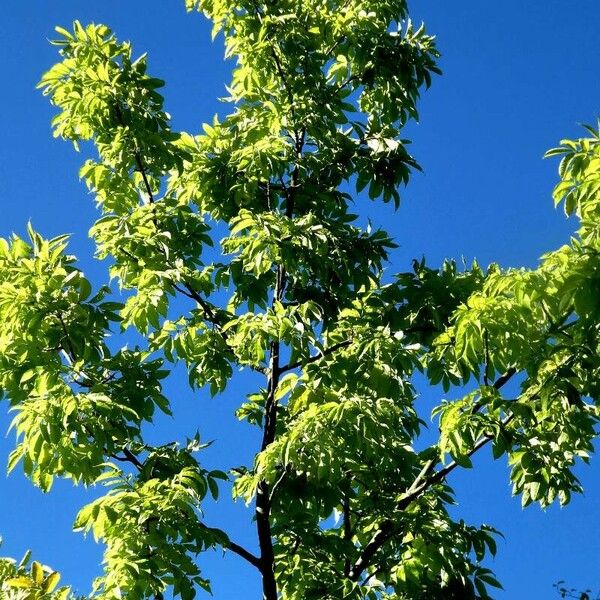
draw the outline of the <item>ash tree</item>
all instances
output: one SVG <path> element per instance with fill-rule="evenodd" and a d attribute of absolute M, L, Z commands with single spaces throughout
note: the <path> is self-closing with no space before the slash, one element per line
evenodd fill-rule
<path fill-rule="evenodd" d="M 192 598 L 211 588 L 201 571 L 203 552 L 216 548 L 232 552 L 258 571 L 264 600 L 486 598 L 499 583 L 481 561 L 496 549 L 494 528 L 457 521 L 447 510 L 455 498 L 447 480 L 452 471 L 471 468 L 471 456 L 485 449 L 508 460 L 513 490 L 525 504 L 567 504 L 580 485 L 572 470 L 578 459 L 587 461 L 595 436 L 599 384 L 598 329 L 600 281 L 600 138 L 596 128 L 548 153 L 562 157 L 555 201 L 580 219 L 580 230 L 566 245 L 545 255 L 536 269 L 459 268 L 450 260 L 437 269 L 415 261 L 412 270 L 393 277 L 383 272 L 394 242 L 384 230 L 358 227 L 351 191 L 399 206 L 399 189 L 419 167 L 402 136 L 403 126 L 417 115 L 417 98 L 437 72 L 435 39 L 411 23 L 404 0 L 292 0 L 266 1 L 186 0 L 187 10 L 204 12 L 225 40 L 226 55 L 237 60 L 229 88 L 230 115 L 203 126 L 201 135 L 173 131 L 159 92 L 164 82 L 148 74 L 146 56 L 138 58 L 102 24 L 57 29 L 61 60 L 44 75 L 39 85 L 55 107 L 54 134 L 76 145 L 93 144 L 94 156 L 79 171 L 101 214 L 90 230 L 100 259 L 108 259 L 110 275 L 126 293 L 122 304 L 106 285 L 95 290 L 66 249 L 67 237 L 46 239 L 29 227 L 29 239 L 0 240 L 0 385 L 14 415 L 16 446 L 9 459 L 9 470 L 20 465 L 31 482 L 48 492 L 56 476 L 80 485 L 105 485 L 105 494 L 80 510 L 73 526 L 105 544 L 104 574 L 93 583 L 94 598 Z M 154 447 L 144 437 L 145 426 L 160 411 L 171 414 L 161 383 L 182 362 L 197 394 L 234 394 L 240 398 L 236 417 L 261 430 L 261 442 L 243 468 L 205 469 L 198 436 Z M 57 574 L 26 558 L 20 565 L 6 559 L 0 563 L 1 592 L 14 599 L 70 598 L 70 588 L 57 588 Z M 233 533 L 219 530 L 206 521 L 202 510 L 230 484 L 256 527 L 256 549 L 239 546 Z M 426 449 L 414 450 L 427 418 L 417 400 L 416 381 L 428 381 L 441 395 L 435 414 L 440 437 Z M 137 330 L 140 347 L 116 350 L 107 335 Z M 234 377 L 239 368 L 255 373 L 252 378 Z M 261 380 L 255 389 L 241 389 L 250 381 Z"/>

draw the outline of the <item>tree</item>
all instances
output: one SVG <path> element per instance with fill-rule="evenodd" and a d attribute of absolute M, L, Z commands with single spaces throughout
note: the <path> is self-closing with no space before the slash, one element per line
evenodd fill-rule
<path fill-rule="evenodd" d="M 556 582 L 553 586 L 556 590 L 560 598 L 574 598 L 578 600 L 591 600 L 592 589 L 587 589 L 584 591 L 579 590 L 576 588 L 566 588 L 564 584 L 566 583 L 563 580 Z M 596 595 L 595 600 L 600 596 Z"/>
<path fill-rule="evenodd" d="M 350 209 L 353 187 L 375 201 L 400 203 L 399 188 L 418 166 L 401 135 L 403 126 L 417 115 L 417 99 L 437 71 L 435 40 L 410 22 L 404 0 L 242 2 L 235 6 L 223 0 L 187 0 L 187 9 L 204 11 L 225 38 L 227 55 L 238 58 L 229 90 L 232 113 L 197 136 L 172 131 L 159 91 L 164 82 L 148 75 L 146 57 L 133 60 L 132 49 L 100 24 L 58 30 L 61 59 L 39 83 L 58 111 L 53 123 L 55 135 L 78 144 L 91 140 L 98 156 L 84 163 L 80 174 L 95 197 L 102 215 L 91 230 L 99 258 L 110 260 L 110 274 L 128 294 L 124 304 L 116 302 L 106 285 L 95 291 L 66 250 L 66 236 L 47 240 L 29 227 L 29 242 L 16 237 L 0 242 L 0 384 L 15 413 L 16 447 L 9 460 L 9 470 L 20 464 L 33 483 L 48 491 L 55 476 L 107 487 L 107 493 L 80 511 L 74 526 L 106 544 L 104 575 L 94 583 L 98 597 L 163 598 L 167 589 L 187 600 L 209 585 L 198 568 L 196 556 L 209 548 L 225 548 L 259 570 L 265 600 L 325 598 L 488 598 L 488 587 L 500 585 L 481 561 L 496 549 L 494 529 L 457 521 L 447 512 L 454 495 L 445 478 L 455 470 L 472 466 L 470 456 L 490 445 L 496 458 L 508 455 L 514 491 L 527 503 L 566 503 L 581 486 L 571 470 L 578 457 L 587 461 L 595 435 L 598 370 L 600 134 L 590 126 L 588 138 L 566 142 L 547 154 L 563 157 L 554 199 L 582 220 L 580 231 L 570 244 L 546 255 L 537 270 L 460 269 L 450 260 L 437 269 L 415 260 L 412 271 L 390 278 L 383 270 L 394 243 L 385 231 L 360 228 Z M 161 383 L 175 363 L 186 364 L 191 387 L 217 394 L 238 383 L 238 368 L 253 372 L 258 383 L 236 414 L 261 430 L 261 441 L 251 464 L 209 471 L 202 466 L 200 437 L 154 447 L 144 438 L 143 427 L 157 411 L 171 411 Z M 201 509 L 230 480 L 234 495 L 252 507 L 259 549 L 255 554 L 206 522 Z M 438 405 L 439 440 L 424 450 L 414 450 L 424 420 L 415 403 L 415 374 L 421 371 L 446 399 Z M 29 598 L 67 597 L 42 586 L 52 573 L 3 574 L 3 587 Z M 117 350 L 107 336 L 115 327 L 139 332 L 139 348 Z M 222 236 L 219 253 L 210 246 Z"/>

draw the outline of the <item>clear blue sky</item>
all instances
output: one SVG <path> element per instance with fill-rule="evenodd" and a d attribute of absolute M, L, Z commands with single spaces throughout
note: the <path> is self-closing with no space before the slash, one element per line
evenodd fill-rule
<path fill-rule="evenodd" d="M 556 164 L 541 160 L 542 153 L 563 137 L 579 135 L 578 122 L 592 122 L 599 113 L 600 85 L 600 3 L 596 0 L 544 0 L 492 2 L 440 0 L 416 3 L 413 15 L 438 36 L 444 74 L 421 101 L 421 124 L 409 127 L 414 153 L 426 170 L 403 193 L 403 205 L 396 215 L 377 209 L 372 218 L 386 224 L 399 243 L 390 271 L 408 270 L 411 258 L 425 255 L 431 265 L 447 257 L 478 258 L 483 265 L 494 260 L 505 266 L 534 266 L 540 254 L 566 242 L 575 225 L 553 208 L 549 193 L 556 180 Z M 74 19 L 108 23 L 122 39 L 132 40 L 136 53 L 149 52 L 151 73 L 168 80 L 165 93 L 175 128 L 198 132 L 201 123 L 228 108 L 216 102 L 228 80 L 229 66 L 222 61 L 222 39 L 210 43 L 209 26 L 200 15 L 186 16 L 182 0 L 86 0 L 4 0 L 0 7 L 0 61 L 3 82 L 0 100 L 0 190 L 1 214 L 0 235 L 23 231 L 28 218 L 45 236 L 73 232 L 72 249 L 91 278 L 98 283 L 105 280 L 105 266 L 92 260 L 92 245 L 85 235 L 95 216 L 94 203 L 76 177 L 82 159 L 65 143 L 52 139 L 49 126 L 52 110 L 34 87 L 41 73 L 56 60 L 55 49 L 46 44 L 55 24 L 67 25 Z M 600 463 L 579 472 L 587 492 L 565 509 L 552 508 L 544 512 L 533 506 L 522 512 L 518 500 L 511 498 L 506 464 L 479 456 L 475 470 L 451 475 L 460 501 L 458 511 L 468 522 L 493 524 L 506 534 L 497 558 L 490 563 L 506 586 L 499 599 L 545 600 L 553 597 L 552 582 L 563 578 L 574 584 L 599 588 Z M 46 497 L 16 473 L 2 482 L 0 498 L 0 532 L 4 538 L 3 553 L 16 555 L 31 547 L 36 557 L 62 571 L 65 580 L 86 593 L 100 561 L 101 548 L 69 530 L 77 509 L 94 491 L 75 490 L 61 483 Z M 221 466 L 241 462 L 256 445 L 252 433 L 236 423 L 232 413 L 237 400 L 233 392 L 212 401 L 182 388 L 178 379 L 168 386 L 176 402 L 176 416 L 211 438 L 218 438 L 206 459 Z M 259 599 L 257 578 L 234 556 L 222 562 L 218 555 L 203 560 L 207 574 L 213 578 L 216 600 Z M 218 506 L 207 514 L 212 523 L 231 524 L 238 539 L 252 545 L 252 530 L 243 524 L 244 510 Z M 150 435 L 181 437 L 192 432 L 166 420 L 162 431 Z M 12 434 L 0 440 L 0 456 L 5 456 L 14 443 Z M 436 399 L 425 391 L 421 402 L 428 409 Z M 360 211 L 374 211 L 373 205 L 359 201 Z M 1 417 L 0 428 L 8 424 L 9 416 Z"/>

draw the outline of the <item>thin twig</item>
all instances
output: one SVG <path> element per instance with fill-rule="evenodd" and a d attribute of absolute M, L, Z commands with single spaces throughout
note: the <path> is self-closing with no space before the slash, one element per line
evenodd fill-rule
<path fill-rule="evenodd" d="M 283 373 L 313 363 L 326 357 L 338 350 L 349 346 L 353 341 L 352 339 L 348 339 L 333 345 L 321 351 L 317 354 L 310 357 L 303 361 L 301 360 L 291 363 L 285 365 L 280 368 L 280 372 Z"/>
<path fill-rule="evenodd" d="M 224 548 L 228 549 L 234 553 L 241 557 L 255 567 L 260 569 L 260 559 L 249 551 L 240 545 L 232 541 L 228 538 L 220 543 Z M 205 523 L 199 522 L 199 526 L 208 531 L 215 531 L 214 528 L 208 527 Z"/>
<path fill-rule="evenodd" d="M 490 363 L 489 342 L 489 337 L 487 329 L 486 329 L 483 336 L 484 346 L 485 360 L 483 377 L 484 385 L 489 386 L 488 371 Z"/>

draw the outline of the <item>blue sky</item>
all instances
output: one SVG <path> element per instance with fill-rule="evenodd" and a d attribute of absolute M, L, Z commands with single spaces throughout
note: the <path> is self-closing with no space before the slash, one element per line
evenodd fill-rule
<path fill-rule="evenodd" d="M 446 256 L 506 266 L 535 266 L 538 256 L 565 243 L 576 226 L 552 207 L 550 192 L 556 180 L 556 164 L 541 160 L 542 153 L 563 137 L 579 136 L 578 122 L 593 122 L 599 113 L 600 73 L 600 2 L 546 0 L 491 2 L 468 0 L 458 3 L 439 0 L 414 4 L 413 17 L 438 36 L 443 74 L 421 101 L 421 122 L 407 128 L 414 153 L 425 169 L 403 193 L 403 203 L 398 214 L 359 200 L 359 211 L 386 225 L 399 243 L 389 271 L 408 270 L 412 258 L 425 255 L 430 264 L 439 264 Z M 195 132 L 217 112 L 228 110 L 215 99 L 224 95 L 230 67 L 222 61 L 222 39 L 210 42 L 210 27 L 200 15 L 186 16 L 182 1 L 62 0 L 4 0 L 0 8 L 0 59 L 3 87 L 0 97 L 0 235 L 24 231 L 28 219 L 46 236 L 73 232 L 71 250 L 80 257 L 82 267 L 97 284 L 105 280 L 105 265 L 92 260 L 93 249 L 86 233 L 96 215 L 93 202 L 76 176 L 83 158 L 65 143 L 52 139 L 49 123 L 53 110 L 34 87 L 42 72 L 56 60 L 55 50 L 47 43 L 56 24 L 67 25 L 74 19 L 107 23 L 121 38 L 132 40 L 136 53 L 149 52 L 151 73 L 167 80 L 166 103 L 176 128 Z M 497 597 L 545 600 L 553 596 L 552 583 L 561 578 L 575 585 L 600 588 L 597 563 L 600 552 L 599 522 L 600 464 L 579 471 L 587 492 L 564 509 L 520 509 L 519 501 L 511 498 L 505 462 L 493 462 L 487 454 L 475 460 L 475 470 L 452 474 L 459 501 L 458 513 L 470 522 L 493 524 L 505 534 L 496 559 L 490 563 L 506 587 Z M 76 490 L 62 482 L 47 496 L 36 490 L 17 472 L 0 484 L 0 532 L 4 538 L 3 553 L 16 555 L 31 547 L 38 558 L 63 572 L 64 580 L 85 593 L 98 569 L 102 549 L 69 530 L 76 510 L 94 491 Z M 220 466 L 242 462 L 256 444 L 251 431 L 235 422 L 232 412 L 239 399 L 232 393 L 213 401 L 183 388 L 179 372 L 167 389 L 175 399 L 176 417 L 199 428 L 206 439 L 218 438 L 205 459 Z M 218 600 L 259 597 L 257 578 L 235 557 L 216 555 L 203 560 Z M 244 525 L 244 506 L 227 507 L 227 499 L 207 512 L 211 524 L 232 525 L 236 539 L 253 545 L 253 530 Z M 192 433 L 165 419 L 151 436 L 180 436 Z M 5 456 L 14 442 L 12 435 L 0 439 L 0 456 Z M 436 399 L 426 389 L 421 400 L 425 413 Z M 0 428 L 5 428 L 10 417 L 1 416 Z"/>

